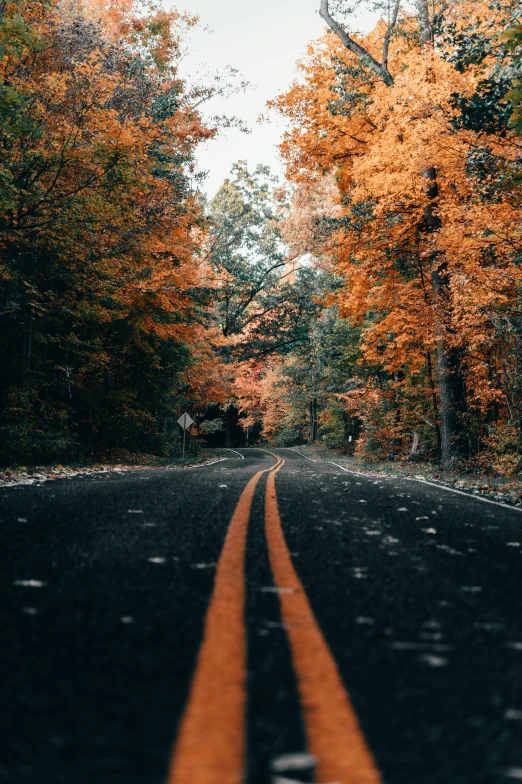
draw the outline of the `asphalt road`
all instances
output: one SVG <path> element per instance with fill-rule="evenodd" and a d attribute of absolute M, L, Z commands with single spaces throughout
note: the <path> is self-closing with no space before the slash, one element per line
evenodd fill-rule
<path fill-rule="evenodd" d="M 500 784 L 522 779 L 522 513 L 412 481 L 359 476 L 330 464 L 311 462 L 289 450 L 248 450 L 207 467 L 91 476 L 0 490 L 1 627 L 0 664 L 0 783 L 41 784 L 285 784 L 293 782 L 356 784 Z"/>

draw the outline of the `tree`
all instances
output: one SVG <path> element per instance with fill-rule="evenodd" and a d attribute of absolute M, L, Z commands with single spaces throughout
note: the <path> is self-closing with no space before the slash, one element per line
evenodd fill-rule
<path fill-rule="evenodd" d="M 422 393 L 418 417 L 431 421 L 435 437 L 440 416 L 442 460 L 450 463 L 458 445 L 470 449 L 470 406 L 490 405 L 496 395 L 469 346 L 463 338 L 462 323 L 483 323 L 484 307 L 499 307 L 499 295 L 513 297 L 499 270 L 499 253 L 516 279 L 518 274 L 512 244 L 517 234 L 500 223 L 509 203 L 511 226 L 520 204 L 515 189 L 497 199 L 481 192 L 473 171 L 485 132 L 488 136 L 489 152 L 504 177 L 515 169 L 517 150 L 505 130 L 504 110 L 492 96 L 502 96 L 502 73 L 496 60 L 505 16 L 484 22 L 484 9 L 464 2 L 428 17 L 425 5 L 419 4 L 416 22 L 394 9 L 390 22 L 380 22 L 365 40 L 339 33 L 339 24 L 331 25 L 338 41 L 329 37 L 312 49 L 303 67 L 304 79 L 274 103 L 294 124 L 282 145 L 290 177 L 302 188 L 315 189 L 327 171 L 337 178 L 340 214 L 329 220 L 330 237 L 322 244 L 346 284 L 339 293 L 340 314 L 362 324 L 363 362 L 380 364 L 392 383 L 404 389 L 413 383 Z M 479 108 L 488 107 L 482 127 L 473 127 Z M 470 30 L 478 30 L 472 47 L 460 46 Z M 437 352 L 437 378 L 433 378 L 432 350 Z M 322 3 L 323 16 L 331 20 L 328 3 Z M 386 57 L 376 52 L 389 40 Z M 491 258 L 491 236 L 499 236 Z M 457 440 L 459 425 L 467 437 Z M 463 297 L 462 280 L 470 286 Z M 393 75 L 387 62 L 397 63 Z M 434 404 L 432 415 L 424 406 Z M 435 38 L 437 49 L 427 44 Z M 468 59 L 461 64 L 461 50 Z M 370 57 L 361 56 L 361 47 Z"/>
<path fill-rule="evenodd" d="M 320 299 L 324 293 L 324 275 L 310 265 L 293 242 L 291 252 L 285 235 L 290 229 L 289 203 L 287 191 L 279 186 L 266 167 L 260 166 L 251 174 L 242 161 L 231 170 L 233 177 L 225 182 L 209 205 L 210 241 L 208 256 L 213 272 L 212 284 L 216 299 L 216 323 L 222 331 L 221 351 L 223 358 L 236 370 L 235 394 L 230 399 L 229 415 L 237 404 L 243 416 L 240 422 L 245 430 L 262 421 L 265 437 L 279 429 L 270 425 L 269 402 L 275 395 L 266 392 L 276 377 L 281 357 L 294 353 L 297 357 L 306 355 L 310 345 L 310 324 L 321 309 Z M 310 404 L 314 412 L 313 394 Z"/>
<path fill-rule="evenodd" d="M 175 11 L 139 7 L 135 2 L 102 4 L 103 16 L 94 4 L 50 2 L 5 3 L 0 21 L 0 288 L 3 305 L 0 317 L 2 377 L 0 384 L 0 420 L 4 457 L 35 460 L 118 446 L 162 451 L 169 442 L 178 406 L 191 398 L 191 367 L 211 361 L 203 349 L 203 311 L 209 304 L 200 253 L 204 239 L 203 214 L 190 182 L 195 145 L 213 135 L 192 107 L 176 67 L 186 20 Z"/>
<path fill-rule="evenodd" d="M 457 451 L 461 426 L 460 420 L 465 409 L 464 388 L 458 353 L 454 351 L 447 333 L 450 328 L 445 322 L 450 300 L 450 283 L 447 263 L 437 250 L 433 250 L 429 257 L 432 303 L 435 319 L 438 377 L 440 404 L 441 460 L 448 465 Z M 321 0 L 320 14 L 350 52 L 354 53 L 365 67 L 371 69 L 390 88 L 396 83 L 388 67 L 390 41 L 398 21 L 401 2 L 396 0 L 382 39 L 383 40 L 381 62 L 377 61 L 369 52 L 344 31 L 329 13 L 329 0 Z M 420 172 L 420 176 L 426 180 L 423 219 L 419 224 L 421 230 L 427 234 L 435 233 L 441 226 L 438 208 L 439 189 L 436 166 L 429 165 Z M 431 18 L 427 0 L 416 0 L 416 4 L 420 43 L 422 47 L 431 47 L 434 40 L 435 15 Z"/>
<path fill-rule="evenodd" d="M 512 107 L 513 111 L 510 121 L 510 126 L 520 135 L 522 135 L 522 79 L 515 79 L 513 83 L 513 88 L 506 96 Z M 521 24 L 509 30 L 506 37 L 509 49 L 514 53 L 515 59 L 515 65 L 519 65 L 522 61 L 522 25 Z"/>
<path fill-rule="evenodd" d="M 318 307 L 312 297 L 316 272 L 299 263 L 299 258 L 290 258 L 282 236 L 287 207 L 284 189 L 277 188 L 277 180 L 271 176 L 268 167 L 258 166 L 253 173 L 249 172 L 244 162 L 238 162 L 232 169 L 232 178 L 225 181 L 209 205 L 210 241 L 208 255 L 213 271 L 212 283 L 217 302 L 216 317 L 224 339 L 223 349 L 226 355 L 237 360 L 263 356 L 286 351 L 307 338 L 306 324 L 309 317 Z"/>

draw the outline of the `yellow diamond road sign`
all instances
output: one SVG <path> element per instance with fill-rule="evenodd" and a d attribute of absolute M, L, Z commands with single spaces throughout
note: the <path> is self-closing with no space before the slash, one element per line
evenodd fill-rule
<path fill-rule="evenodd" d="M 185 413 L 177 420 L 179 424 L 184 430 L 188 428 L 193 424 L 193 420 L 188 413 Z"/>

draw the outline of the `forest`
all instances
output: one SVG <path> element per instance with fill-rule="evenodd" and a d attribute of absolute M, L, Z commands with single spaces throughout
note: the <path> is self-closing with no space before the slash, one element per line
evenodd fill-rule
<path fill-rule="evenodd" d="M 180 77 L 180 60 L 196 18 L 156 2 L 136 0 L 1 0 L 0 13 L 0 464 L 31 465 L 109 455 L 116 450 L 167 456 L 179 452 L 181 434 L 177 419 L 186 410 L 195 421 L 190 438 L 212 445 L 296 445 L 317 442 L 369 460 L 423 460 L 514 475 L 522 470 L 522 13 L 517 0 L 386 1 L 369 34 L 350 33 L 350 8 L 345 0 L 318 0 L 318 36 L 298 66 L 298 76 L 285 94 L 274 96 L 267 110 L 286 122 L 281 145 L 285 179 L 239 160 L 213 198 L 204 198 L 195 161 L 198 146 L 215 137 L 220 127 L 203 119 L 200 105 L 228 86 L 218 81 L 193 86 Z"/>

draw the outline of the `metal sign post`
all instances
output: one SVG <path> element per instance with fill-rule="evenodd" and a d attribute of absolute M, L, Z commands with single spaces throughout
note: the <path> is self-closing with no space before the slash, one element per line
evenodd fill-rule
<path fill-rule="evenodd" d="M 192 419 L 188 413 L 184 413 L 177 421 L 183 430 L 183 459 L 185 458 L 186 436 L 186 431 L 193 423 Z"/>

